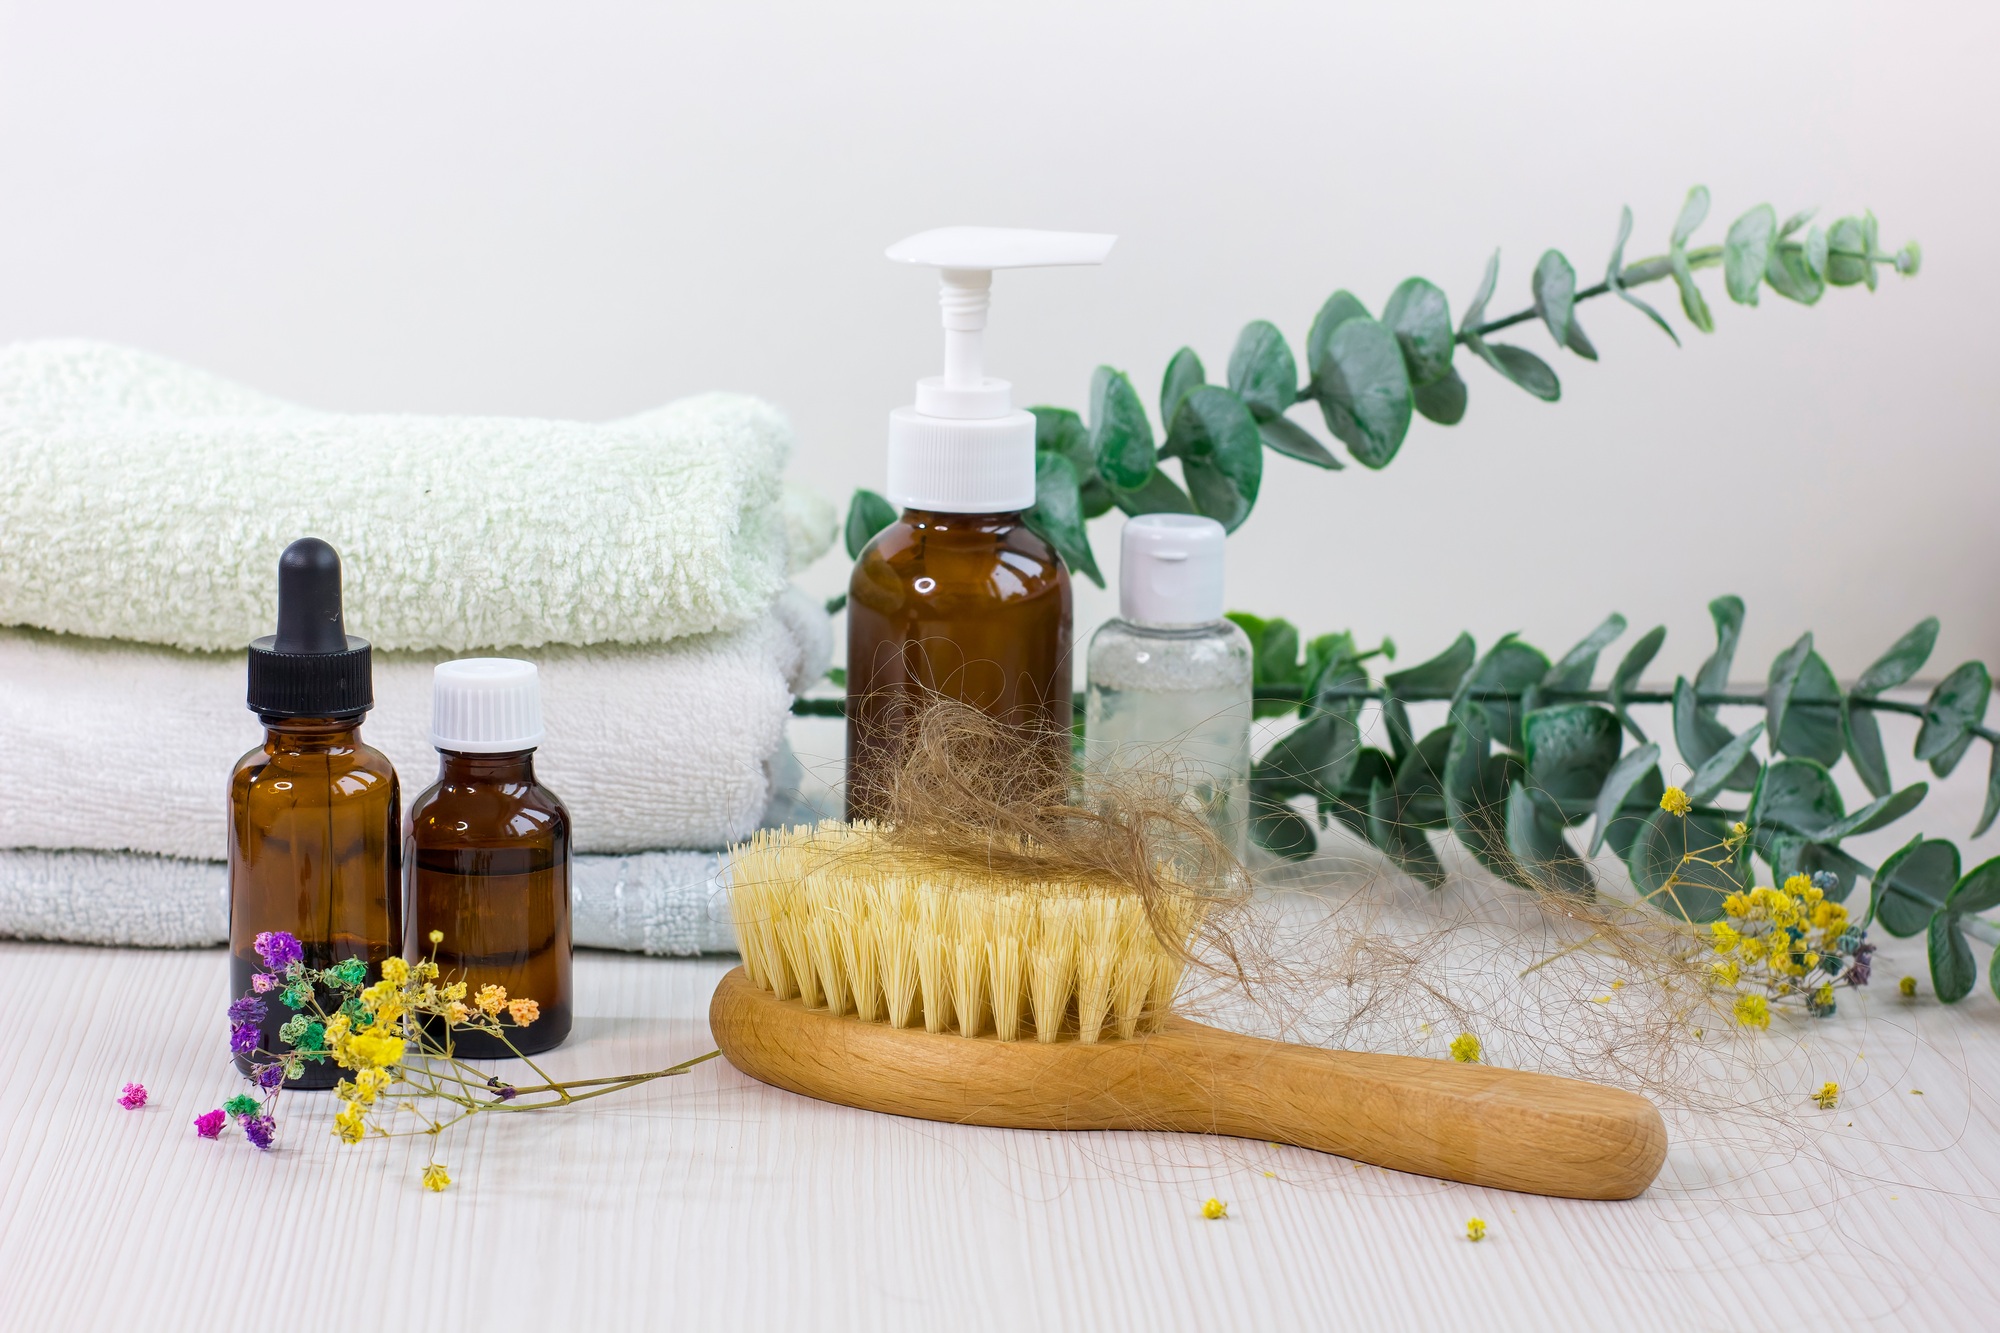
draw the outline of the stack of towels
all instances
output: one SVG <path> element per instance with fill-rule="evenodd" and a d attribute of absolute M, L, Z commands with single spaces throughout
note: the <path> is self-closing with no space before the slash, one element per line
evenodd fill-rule
<path fill-rule="evenodd" d="M 226 779 L 263 733 L 245 706 L 244 645 L 274 628 L 277 554 L 296 536 L 321 536 L 342 552 L 347 630 L 373 643 L 376 705 L 362 734 L 397 765 L 407 801 L 436 777 L 428 735 L 431 665 L 465 655 L 526 657 L 541 667 L 547 735 L 536 768 L 574 816 L 576 943 L 675 955 L 732 947 L 726 922 L 712 905 L 723 848 L 760 825 L 772 803 L 792 697 L 826 672 L 831 631 L 825 611 L 788 585 L 788 575 L 826 551 L 836 526 L 831 505 L 780 481 L 792 441 L 784 417 L 756 399 L 711 393 L 613 423 L 333 414 L 300 408 L 147 354 L 71 340 L 0 346 L 0 935 L 180 947 L 225 939 Z"/>

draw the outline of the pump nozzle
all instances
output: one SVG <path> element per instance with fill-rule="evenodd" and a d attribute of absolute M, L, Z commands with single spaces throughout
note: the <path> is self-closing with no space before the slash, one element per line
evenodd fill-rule
<path fill-rule="evenodd" d="M 942 320 L 946 335 L 944 375 L 918 381 L 915 406 L 892 413 L 889 492 L 895 504 L 955 512 L 1003 512 L 1033 504 L 1033 417 L 1013 409 L 1010 383 L 984 375 L 983 342 L 993 271 L 1010 268 L 1102 264 L 1116 240 L 1115 235 L 961 226 L 921 232 L 889 247 L 885 256 L 896 262 L 934 266 L 940 269 Z"/>

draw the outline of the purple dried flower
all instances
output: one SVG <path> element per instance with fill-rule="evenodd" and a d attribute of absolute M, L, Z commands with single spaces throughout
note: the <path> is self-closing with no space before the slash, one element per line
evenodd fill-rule
<path fill-rule="evenodd" d="M 193 1122 L 199 1136 L 206 1139 L 214 1139 L 218 1138 L 226 1122 L 226 1114 L 222 1109 L 218 1108 L 197 1116 Z"/>
<path fill-rule="evenodd" d="M 258 1049 L 260 1041 L 260 1031 L 254 1023 L 236 1023 L 231 1029 L 230 1042 L 231 1053 L 235 1055 L 248 1055 Z"/>
<path fill-rule="evenodd" d="M 254 949 L 270 970 L 274 972 L 283 971 L 292 965 L 302 962 L 303 950 L 299 940 L 289 932 L 262 932 L 255 937 Z"/>
<path fill-rule="evenodd" d="M 284 1066 L 278 1062 L 256 1066 L 253 1072 L 253 1080 L 256 1086 L 265 1091 L 276 1090 L 282 1083 L 285 1076 Z"/>
<path fill-rule="evenodd" d="M 147 1091 L 143 1084 L 132 1082 L 124 1085 L 117 1103 L 126 1110 L 139 1109 L 146 1105 L 148 1098 Z"/>
<path fill-rule="evenodd" d="M 1874 944 L 1863 942 L 1856 947 L 1851 964 L 1844 979 L 1846 984 L 1855 987 L 1865 986 L 1869 983 L 1872 966 L 1871 957 L 1878 947 Z"/>
<path fill-rule="evenodd" d="M 252 1024 L 261 1023 L 266 1014 L 266 1003 L 253 995 L 245 995 L 232 1002 L 228 1010 L 228 1017 L 233 1024 Z"/>
<path fill-rule="evenodd" d="M 259 994 L 267 992 L 276 985 L 276 978 L 269 973 L 254 973 L 251 979 L 252 991 Z"/>
<path fill-rule="evenodd" d="M 263 1151 L 269 1151 L 273 1144 L 275 1133 L 275 1122 L 272 1116 L 261 1113 L 244 1117 L 241 1123 L 246 1137 L 254 1146 Z"/>

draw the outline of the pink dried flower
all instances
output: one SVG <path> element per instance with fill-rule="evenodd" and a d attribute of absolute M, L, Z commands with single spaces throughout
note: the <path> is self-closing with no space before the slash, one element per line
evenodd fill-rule
<path fill-rule="evenodd" d="M 270 991 L 276 984 L 276 979 L 268 973 L 253 973 L 251 980 L 252 991 L 260 994 Z"/>
<path fill-rule="evenodd" d="M 132 1082 L 124 1085 L 117 1103 L 126 1110 L 139 1109 L 146 1105 L 148 1097 L 147 1091 L 143 1084 Z"/>
<path fill-rule="evenodd" d="M 206 1139 L 218 1139 L 227 1119 L 226 1113 L 218 1107 L 195 1118 L 194 1124 L 199 1136 Z"/>

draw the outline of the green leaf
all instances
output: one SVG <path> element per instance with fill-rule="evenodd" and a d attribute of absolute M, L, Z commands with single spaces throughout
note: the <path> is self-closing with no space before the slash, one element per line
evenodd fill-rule
<path fill-rule="evenodd" d="M 1954 1003 L 1969 994 L 1976 982 L 1977 970 L 1970 948 L 1963 935 L 1957 914 L 1939 910 L 1928 923 L 1927 949 L 1935 994 L 1941 1003 Z"/>
<path fill-rule="evenodd" d="M 1311 823 L 1296 811 L 1283 804 L 1252 799 L 1251 835 L 1260 847 L 1285 860 L 1302 860 L 1310 858 L 1317 851 L 1317 837 Z"/>
<path fill-rule="evenodd" d="M 2000 746 L 1989 746 L 1991 753 L 1986 799 L 1981 817 L 1971 836 L 1976 839 L 1984 834 L 1994 823 L 1996 816 L 2000 816 Z"/>
<path fill-rule="evenodd" d="M 1818 280 L 1825 283 L 1830 255 L 1829 237 L 1823 229 L 1816 225 L 1811 228 L 1804 246 L 1803 257 L 1809 269 Z"/>
<path fill-rule="evenodd" d="M 1298 685 L 1301 672 L 1298 629 L 1285 618 L 1265 619 L 1246 612 L 1230 612 L 1224 617 L 1241 628 L 1253 647 L 1253 684 L 1260 686 Z"/>
<path fill-rule="evenodd" d="M 1404 700 L 1391 696 L 1382 701 L 1382 716 L 1384 724 L 1389 733 L 1392 753 L 1399 764 L 1415 747 L 1414 732 Z"/>
<path fill-rule="evenodd" d="M 1929 761 L 1933 773 L 1940 778 L 1949 776 L 1969 749 L 1974 736 L 1969 730 L 1957 742 Z"/>
<path fill-rule="evenodd" d="M 1623 733 L 1615 716 L 1608 709 L 1595 704 L 1575 703 L 1537 709 L 1522 719 L 1528 786 L 1558 803 L 1566 823 L 1578 823 L 1589 816 L 1601 796 L 1605 780 L 1618 762 Z"/>
<path fill-rule="evenodd" d="M 1486 304 L 1490 301 L 1496 286 L 1500 252 L 1497 248 L 1488 261 L 1482 280 L 1460 321 L 1460 333 L 1470 335 L 1483 322 Z"/>
<path fill-rule="evenodd" d="M 1890 934 L 1899 938 L 1912 936 L 1924 929 L 1931 916 L 1941 909 L 1959 877 L 1960 863 L 1957 848 L 1949 841 L 1918 836 L 1884 861 L 1873 880 L 1868 921 L 1879 921 Z"/>
<path fill-rule="evenodd" d="M 1922 803 L 1928 793 L 1928 783 L 1919 782 L 1880 798 L 1817 832 L 1814 840 L 1826 843 L 1836 843 L 1848 837 L 1862 835 L 1886 826 L 1903 817 Z"/>
<path fill-rule="evenodd" d="M 1862 219 L 1846 217 L 1836 221 L 1826 235 L 1826 254 L 1823 273 L 1828 283 L 1835 286 L 1848 286 L 1867 281 L 1872 277 L 1873 265 L 1865 258 L 1867 254 Z"/>
<path fill-rule="evenodd" d="M 1699 771 L 1715 753 L 1737 738 L 1719 719 L 1713 709 L 1699 706 L 1695 689 L 1683 678 L 1677 678 L 1673 706 L 1673 721 L 1677 748 L 1683 761 Z M 1754 787 L 1760 768 L 1755 757 L 1747 755 L 1723 784 L 1729 789 L 1749 790 Z"/>
<path fill-rule="evenodd" d="M 1556 801 L 1518 781 L 1510 789 L 1506 812 L 1506 847 L 1517 865 L 1515 872 L 1508 877 L 1527 887 L 1587 895 L 1594 891 L 1594 879 L 1584 861 L 1576 855 L 1564 835 L 1564 819 Z"/>
<path fill-rule="evenodd" d="M 1698 330 L 1707 333 L 1714 332 L 1713 316 L 1700 289 L 1695 281 L 1692 270 L 1685 255 L 1677 251 L 1670 256 L 1672 275 L 1679 292 L 1684 313 Z"/>
<path fill-rule="evenodd" d="M 1812 268 L 1803 243 L 1780 241 L 1772 246 L 1766 265 L 1764 277 L 1781 296 L 1808 306 L 1815 304 L 1824 293 L 1825 283 Z"/>
<path fill-rule="evenodd" d="M 1193 514 L 1197 512 L 1194 503 L 1165 473 L 1156 469 L 1143 485 L 1135 490 L 1112 490 L 1112 497 L 1117 507 L 1130 517 L 1152 513 L 1178 513 Z"/>
<path fill-rule="evenodd" d="M 842 592 L 828 599 L 824 605 L 825 613 L 829 616 L 834 615 L 845 609 L 848 599 L 848 593 Z M 845 674 L 844 669 L 830 668 L 830 675 L 833 670 L 839 670 L 841 675 L 840 683 L 844 683 Z"/>
<path fill-rule="evenodd" d="M 1070 461 L 1058 452 L 1038 452 L 1036 456 L 1036 502 L 1024 517 L 1027 526 L 1053 545 L 1071 570 L 1088 578 L 1101 588 L 1106 584 L 1096 564 L 1087 533 L 1077 473 Z"/>
<path fill-rule="evenodd" d="M 1991 957 L 1989 967 L 1989 985 L 1996 998 L 2000 998 L 2000 949 L 1995 949 Z"/>
<path fill-rule="evenodd" d="M 1408 823 L 1401 816 L 1400 804 L 1392 787 L 1378 779 L 1372 783 L 1368 804 L 1366 825 L 1368 839 L 1407 872 L 1438 888 L 1443 883 L 1444 875 L 1441 865 L 1423 830 Z"/>
<path fill-rule="evenodd" d="M 1321 801 L 1335 800 L 1352 777 L 1363 750 L 1358 724 L 1361 700 L 1346 698 L 1320 701 L 1311 717 L 1280 739 L 1255 766 L 1252 781 L 1283 795 L 1309 794 Z M 1350 663 L 1328 671 L 1325 684 L 1364 684 L 1367 676 L 1356 665 Z"/>
<path fill-rule="evenodd" d="M 2000 856 L 1988 860 L 1964 874 L 1954 885 L 1946 899 L 1946 908 L 1963 915 L 1972 915 L 2000 905 Z"/>
<path fill-rule="evenodd" d="M 1843 700 L 1841 714 L 1844 748 L 1871 794 L 1878 797 L 1892 791 L 1892 780 L 1887 763 L 1878 723 L 1872 711 L 1852 697 Z"/>
<path fill-rule="evenodd" d="M 1780 239 L 1789 237 L 1807 224 L 1818 213 L 1818 207 L 1814 206 L 1799 210 L 1787 217 L 1777 230 Z"/>
<path fill-rule="evenodd" d="M 1380 469 L 1393 459 L 1408 430 L 1412 410 L 1410 385 L 1398 340 L 1384 325 L 1362 316 L 1344 321 L 1327 339 L 1323 364 L 1315 367 L 1314 388 L 1330 431 L 1346 443 L 1355 459 L 1371 469 Z"/>
<path fill-rule="evenodd" d="M 1709 849 L 1717 848 L 1731 835 L 1721 819 L 1697 813 L 1680 818 L 1655 808 L 1627 855 L 1627 865 L 1634 884 L 1649 903 L 1666 915 L 1692 922 L 1707 922 L 1721 917 L 1726 895 L 1743 890 L 1746 868 L 1735 861 L 1718 866 L 1684 858 L 1690 852 L 1708 859 L 1719 859 L 1720 854 Z M 1667 887 L 1676 874 L 1679 880 Z"/>
<path fill-rule="evenodd" d="M 1726 692 L 1746 610 L 1741 599 L 1733 595 L 1726 595 L 1713 600 L 1707 605 L 1717 633 L 1717 648 L 1704 662 L 1695 679 L 1695 688 L 1702 693 Z"/>
<path fill-rule="evenodd" d="M 1066 409 L 1038 405 L 1029 409 L 1036 422 L 1036 451 L 1058 453 L 1069 460 L 1079 479 L 1085 518 L 1095 518 L 1113 507 L 1113 495 L 1110 486 L 1098 475 L 1089 433 L 1078 414 Z"/>
<path fill-rule="evenodd" d="M 1600 788 L 1594 803 L 1595 826 L 1589 847 L 1590 855 L 1595 856 L 1605 844 L 1614 823 L 1633 791 L 1640 787 L 1649 770 L 1656 772 L 1661 750 L 1657 744 L 1648 742 L 1624 754 L 1610 770 Z"/>
<path fill-rule="evenodd" d="M 1554 665 L 1542 681 L 1543 688 L 1550 690 L 1583 690 L 1588 688 L 1600 653 L 1626 630 L 1628 624 L 1623 616 L 1614 612 Z"/>
<path fill-rule="evenodd" d="M 1419 828 L 1445 827 L 1448 816 L 1443 784 L 1454 728 L 1448 724 L 1430 732 L 1400 759 L 1396 768 L 1394 783 L 1400 822 Z"/>
<path fill-rule="evenodd" d="M 1983 720 L 1991 690 L 1991 680 L 1987 669 L 1981 662 L 1971 661 L 1961 665 L 1936 686 L 1925 706 L 1924 718 L 1915 745 L 1915 757 L 1920 761 L 1934 761 L 1950 752 L 1962 742 L 1969 739 L 1971 727 Z M 1943 777 L 1950 769 L 1937 770 L 1933 769 Z"/>
<path fill-rule="evenodd" d="M 1790 670 L 1791 681 L 1785 691 L 1782 721 L 1776 732 L 1778 749 L 1787 754 L 1814 759 L 1827 766 L 1838 762 L 1845 744 L 1841 721 L 1841 693 L 1837 680 L 1821 656 L 1809 650 L 1794 670 Z M 1774 678 L 1767 692 L 1767 709 L 1780 683 Z M 1773 668 L 1773 678 L 1777 676 L 1787 652 Z"/>
<path fill-rule="evenodd" d="M 1630 293 L 1624 285 L 1623 249 L 1631 234 L 1633 219 L 1630 207 L 1622 208 L 1620 228 L 1606 271 L 1605 284 L 1623 300 L 1645 314 L 1679 346 L 1678 336 L 1662 315 L 1648 303 Z"/>
<path fill-rule="evenodd" d="M 1468 403 L 1468 392 L 1465 384 L 1454 367 L 1443 378 L 1433 383 L 1414 388 L 1412 394 L 1413 406 L 1418 413 L 1438 424 L 1455 426 L 1463 417 Z"/>
<path fill-rule="evenodd" d="M 1426 662 L 1384 676 L 1385 686 L 1396 699 L 1408 702 L 1453 698 L 1475 662 L 1477 652 L 1470 634 L 1462 633 L 1447 650 Z"/>
<path fill-rule="evenodd" d="M 1307 366 L 1311 382 L 1308 391 L 1317 396 L 1317 386 L 1323 380 L 1328 369 L 1332 336 L 1339 326 L 1352 319 L 1370 317 L 1367 308 L 1349 292 L 1341 289 L 1330 296 L 1317 313 L 1309 331 L 1307 342 Z"/>
<path fill-rule="evenodd" d="M 1156 456 L 1152 432 L 1139 397 L 1125 374 L 1107 366 L 1099 366 L 1093 377 L 1091 396 L 1091 445 L 1097 471 L 1116 491 L 1141 487 L 1154 472 Z"/>
<path fill-rule="evenodd" d="M 1183 397 L 1170 426 L 1169 441 L 1174 443 L 1191 498 L 1200 512 L 1221 522 L 1227 530 L 1234 531 L 1250 514 L 1260 487 L 1264 440 L 1250 411 L 1233 392 L 1214 386 L 1197 386 Z"/>
<path fill-rule="evenodd" d="M 1504 753 L 1490 753 L 1483 715 L 1476 713 L 1454 728 L 1446 759 L 1445 794 L 1448 825 L 1466 848 L 1488 869 L 1505 877 L 1517 869 L 1506 845 L 1505 815 L 1509 791 L 1522 772 L 1520 757 Z"/>
<path fill-rule="evenodd" d="M 1726 289 L 1731 299 L 1740 304 L 1757 305 L 1776 234 L 1775 210 L 1768 204 L 1761 204 L 1748 211 L 1732 224 L 1725 240 L 1723 262 Z"/>
<path fill-rule="evenodd" d="M 897 520 L 898 512 L 882 495 L 867 489 L 857 489 L 852 496 L 844 528 L 844 543 L 850 559 L 858 559 L 862 551 L 877 533 Z"/>
<path fill-rule="evenodd" d="M 1511 382 L 1543 401 L 1554 402 L 1560 399 L 1560 381 L 1547 363 L 1525 349 L 1508 344 L 1488 343 L 1481 339 L 1468 339 L 1468 345 L 1491 366 Z"/>
<path fill-rule="evenodd" d="M 1863 673 L 1855 687 L 1855 694 L 1871 697 L 1908 682 L 1924 664 L 1933 650 L 1940 625 L 1937 617 L 1928 617 L 1909 631 Z"/>
<path fill-rule="evenodd" d="M 1810 759 L 1785 758 L 1766 765 L 1751 798 L 1746 820 L 1754 828 L 1774 828 L 1812 838 L 1822 837 L 1827 829 L 1836 825 L 1844 816 L 1844 805 L 1835 780 L 1825 767 Z"/>
<path fill-rule="evenodd" d="M 1537 685 L 1550 668 L 1547 656 L 1510 633 L 1502 637 L 1463 678 L 1454 694 L 1450 711 L 1455 715 L 1462 712 L 1469 696 L 1483 692 L 1506 691 L 1516 697 L 1505 700 L 1494 699 L 1478 701 L 1490 722 L 1494 738 L 1511 749 L 1523 748 L 1522 726 L 1523 702 L 1519 696 L 1531 686 Z"/>
<path fill-rule="evenodd" d="M 1742 764 L 1755 742 L 1765 729 L 1765 723 L 1756 723 L 1724 745 L 1700 765 L 1687 784 L 1685 791 L 1691 801 L 1703 805 L 1720 791 Z"/>
<path fill-rule="evenodd" d="M 1279 417 L 1298 399 L 1298 376 L 1296 362 L 1281 332 L 1271 323 L 1259 320 L 1245 326 L 1233 350 L 1228 369 L 1228 386 L 1243 402 L 1259 422 Z"/>
<path fill-rule="evenodd" d="M 1768 728 L 1774 739 L 1782 734 L 1785 712 L 1790 706 L 1792 692 L 1806 658 L 1813 653 L 1813 635 L 1809 631 L 1775 659 L 1769 673 L 1766 697 Z"/>
<path fill-rule="evenodd" d="M 1205 370 L 1199 357 L 1192 348 L 1184 346 L 1177 351 L 1169 362 L 1163 377 L 1160 395 L 1160 421 L 1171 422 L 1181 399 L 1187 391 L 1205 383 Z"/>
<path fill-rule="evenodd" d="M 1684 246 L 1705 219 L 1710 208 L 1710 197 L 1706 186 L 1697 185 L 1691 188 L 1684 201 L 1683 207 L 1674 225 L 1671 236 L 1671 245 Z"/>
<path fill-rule="evenodd" d="M 1283 416 L 1257 422 L 1257 427 L 1264 444 L 1280 454 L 1329 470 L 1342 470 L 1343 465 L 1323 444 L 1295 422 Z"/>
<path fill-rule="evenodd" d="M 1362 751 L 1342 795 L 1331 801 L 1323 799 L 1317 805 L 1322 824 L 1328 816 L 1337 819 L 1364 840 L 1368 837 L 1367 816 L 1368 799 L 1376 781 L 1392 784 L 1396 764 L 1389 755 L 1377 748 L 1369 747 Z"/>
<path fill-rule="evenodd" d="M 1862 240 L 1861 249 L 1864 256 L 1864 281 L 1871 292 L 1877 289 L 1878 275 L 1873 258 L 1878 252 L 1879 233 L 1877 221 L 1872 211 L 1864 212 L 1862 223 Z"/>
<path fill-rule="evenodd" d="M 1557 343 L 1590 360 L 1597 360 L 1597 353 L 1574 316 L 1576 277 L 1573 267 L 1559 251 L 1550 249 L 1542 256 L 1532 277 L 1532 286 L 1535 308 Z"/>
<path fill-rule="evenodd" d="M 1455 341 L 1446 294 L 1425 279 L 1412 276 L 1397 287 L 1386 304 L 1381 322 L 1394 334 L 1402 352 L 1410 385 L 1419 388 L 1437 383 L 1451 373 Z"/>
<path fill-rule="evenodd" d="M 1635 642 L 1622 659 L 1611 680 L 1608 691 L 1612 707 L 1619 715 L 1627 730 L 1643 743 L 1646 735 L 1631 721 L 1626 712 L 1625 696 L 1634 685 L 1638 684 L 1645 669 L 1655 657 L 1666 636 L 1666 627 L 1657 626 Z"/>

